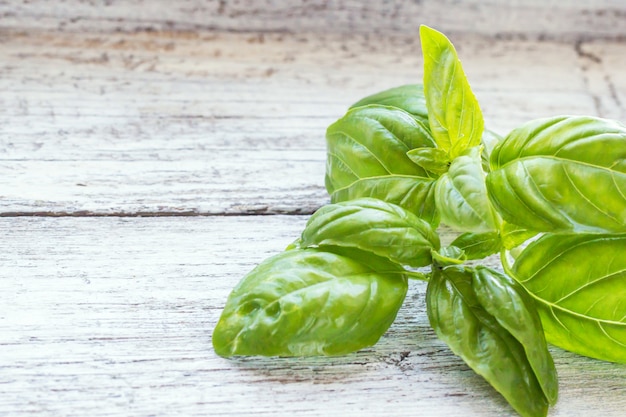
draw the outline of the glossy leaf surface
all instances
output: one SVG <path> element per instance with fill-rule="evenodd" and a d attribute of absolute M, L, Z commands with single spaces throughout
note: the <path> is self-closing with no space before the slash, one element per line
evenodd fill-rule
<path fill-rule="evenodd" d="M 504 139 L 501 136 L 495 132 L 484 128 L 481 144 L 482 148 L 481 157 L 483 169 L 484 172 L 490 172 L 491 169 L 490 164 L 490 156 L 493 150 L 498 143 Z"/>
<path fill-rule="evenodd" d="M 409 84 L 388 89 L 365 97 L 352 105 L 351 108 L 374 104 L 395 107 L 403 110 L 409 113 L 422 122 L 424 126 L 428 126 L 428 112 L 422 84 Z"/>
<path fill-rule="evenodd" d="M 432 137 L 411 115 L 402 110 L 390 107 L 372 105 L 352 109 L 343 117 L 329 127 L 327 131 L 327 161 L 325 183 L 333 203 L 363 197 L 376 198 L 399 205 L 430 221 L 434 221 L 436 217 L 430 189 L 433 181 L 425 170 L 413 162 L 406 154 L 411 149 L 435 146 Z"/>
<path fill-rule="evenodd" d="M 544 235 L 524 249 L 515 261 L 510 272 L 528 291 L 536 300 L 548 341 L 555 345 L 580 354 L 604 360 L 626 363 L 626 255 L 626 235 L 581 234 L 573 235 Z"/>
<path fill-rule="evenodd" d="M 482 137 L 484 125 L 482 113 L 478 103 L 470 87 L 455 49 L 451 42 L 442 33 L 423 25 L 419 28 L 424 60 L 424 90 L 428 111 L 430 127 L 438 148 L 442 149 L 449 153 L 451 160 L 461 154 L 465 149 L 479 145 Z"/>
<path fill-rule="evenodd" d="M 491 158 L 491 171 L 487 177 L 487 186 L 490 199 L 505 220 L 531 230 L 553 232 L 626 232 L 626 127 L 616 122 L 590 117 L 563 116 L 532 121 L 514 130 L 494 148 Z"/>
<path fill-rule="evenodd" d="M 499 226 L 499 218 L 492 206 L 488 196 L 485 181 L 485 175 L 483 171 L 479 146 L 465 150 L 460 156 L 453 160 L 447 173 L 443 175 L 437 180 L 435 188 L 435 201 L 442 222 L 456 230 L 466 232 L 481 233 L 497 231 Z"/>
<path fill-rule="evenodd" d="M 438 214 L 436 210 L 434 196 L 435 180 L 418 177 L 394 175 L 388 175 L 379 177 L 366 178 L 358 180 L 346 187 L 337 190 L 331 194 L 331 202 L 334 203 L 368 197 L 379 199 L 402 207 L 434 225 L 438 224 Z"/>
<path fill-rule="evenodd" d="M 499 252 L 502 246 L 501 238 L 499 232 L 474 233 L 468 232 L 457 237 L 450 245 L 462 250 L 465 255 L 465 259 L 471 260 L 478 259 L 482 259 L 486 257 Z"/>
<path fill-rule="evenodd" d="M 558 396 L 558 380 L 553 360 L 548 350 L 540 318 L 535 306 L 534 301 L 521 284 L 508 276 L 483 266 L 477 266 L 473 272 L 473 288 L 482 307 L 490 314 L 495 317 L 499 324 L 521 343 L 526 353 L 527 358 L 544 393 L 551 404 L 555 404 Z"/>
<path fill-rule="evenodd" d="M 302 234 L 300 243 L 301 247 L 322 246 L 338 246 L 355 248 L 387 258 L 399 264 L 417 267 L 425 266 L 431 263 L 431 250 L 440 248 L 439 237 L 428 223 L 399 206 L 375 199 L 365 198 L 323 206 L 311 216 Z"/>
<path fill-rule="evenodd" d="M 279 254 L 264 261 L 243 278 L 228 297 L 226 304 L 212 337 L 214 349 L 220 356 L 246 355 L 285 356 L 334 355 L 346 354 L 374 344 L 392 323 L 404 299 L 407 289 L 407 279 L 397 265 L 388 261 L 384 273 L 377 273 L 370 267 L 344 256 L 313 249 L 293 249 Z"/>
<path fill-rule="evenodd" d="M 485 378 L 497 391 L 501 393 L 518 413 L 526 417 L 547 416 L 548 401 L 527 356 L 525 347 L 500 321 L 508 322 L 510 314 L 506 312 L 502 313 L 500 309 L 511 308 L 505 304 L 506 298 L 499 304 L 498 293 L 492 294 L 490 287 L 481 288 L 482 293 L 487 293 L 488 307 L 483 306 L 485 294 L 478 295 L 476 289 L 479 284 L 474 277 L 476 271 L 460 266 L 451 266 L 435 269 L 427 289 L 427 309 L 430 322 L 439 337 L 477 373 Z M 489 299 L 489 294 L 494 295 L 497 311 L 490 311 L 494 305 Z M 541 339 L 533 342 L 541 346 Z M 492 313 L 498 314 L 500 322 Z M 544 340 L 542 348 L 547 350 Z"/>
<path fill-rule="evenodd" d="M 450 161 L 447 153 L 441 149 L 437 148 L 419 148 L 408 151 L 407 155 L 412 161 L 426 170 L 435 174 L 438 175 L 442 174 L 448 171 L 450 165 Z"/>

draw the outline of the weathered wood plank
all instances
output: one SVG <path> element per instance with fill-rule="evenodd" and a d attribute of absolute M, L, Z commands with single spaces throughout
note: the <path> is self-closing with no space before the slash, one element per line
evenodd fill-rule
<path fill-rule="evenodd" d="M 492 37 L 563 40 L 572 41 L 578 39 L 624 39 L 623 28 L 626 24 L 626 11 L 621 0 L 521 0 L 504 2 L 496 0 L 385 1 L 377 2 L 306 0 L 287 1 L 247 0 L 231 2 L 219 0 L 185 0 L 173 2 L 166 0 L 147 0 L 93 2 L 86 0 L 73 0 L 53 3 L 41 0 L 0 2 L 1 24 L 5 27 L 67 31 L 205 30 L 235 31 L 332 32 L 348 34 L 357 33 L 391 33 L 414 34 L 418 24 L 427 23 L 449 33 L 476 33 Z"/>
<path fill-rule="evenodd" d="M 378 90 L 421 80 L 420 44 L 413 37 L 316 34 L 234 34 L 169 32 L 121 34 L 24 33 L 4 30 L 0 35 L 0 196 L 4 215 L 41 213 L 54 215 L 276 213 L 308 213 L 328 201 L 323 185 L 325 128 L 345 111 L 350 102 Z M 565 113 L 590 114 L 626 119 L 626 89 L 620 73 L 626 62 L 623 43 L 589 43 L 573 45 L 524 41 L 495 41 L 479 37 L 466 36 L 454 38 L 490 128 L 502 133 L 531 118 Z"/>
<path fill-rule="evenodd" d="M 266 358 L 223 359 L 216 356 L 211 347 L 211 334 L 230 289 L 259 261 L 281 250 L 301 232 L 306 216 L 218 217 L 201 218 L 0 218 L 0 377 L 0 415 L 17 416 L 93 415 L 98 416 L 159 415 L 188 416 L 295 415 L 300 416 L 337 415 L 381 416 L 393 409 L 393 416 L 516 416 L 503 399 L 446 348 L 430 330 L 425 312 L 423 283 L 413 282 L 407 299 L 394 325 L 375 347 L 345 357 L 298 359 Z M 554 353 L 561 384 L 560 400 L 549 416 L 586 417 L 590 415 L 621 417 L 626 406 L 626 367 L 580 357 L 554 348 Z"/>

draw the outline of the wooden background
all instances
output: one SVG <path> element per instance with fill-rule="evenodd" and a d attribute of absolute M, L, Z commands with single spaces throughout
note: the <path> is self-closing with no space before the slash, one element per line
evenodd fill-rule
<path fill-rule="evenodd" d="M 420 81 L 422 64 L 417 29 L 422 22 L 448 33 L 456 46 L 490 128 L 502 133 L 531 118 L 561 114 L 589 114 L 626 121 L 626 4 L 618 0 L 560 2 L 556 0 L 363 2 L 351 1 L 57 1 L 0 1 L 0 416 L 198 416 L 281 415 L 515 416 L 507 403 L 435 338 L 424 313 L 424 284 L 413 283 L 396 323 L 375 347 L 345 357 L 298 359 L 257 358 L 221 359 L 212 352 L 211 334 L 230 289 L 261 260 L 281 250 L 299 234 L 309 214 L 328 201 L 323 185 L 325 151 L 324 131 L 354 100 L 383 88 Z M 592 360 L 553 348 L 561 385 L 561 399 L 549 416 L 626 415 L 626 366 Z"/>

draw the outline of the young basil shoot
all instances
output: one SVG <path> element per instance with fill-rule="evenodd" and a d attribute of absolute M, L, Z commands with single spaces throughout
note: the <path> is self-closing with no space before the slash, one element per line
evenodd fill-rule
<path fill-rule="evenodd" d="M 522 417 L 544 417 L 558 397 L 558 378 L 546 342 L 597 359 L 626 363 L 626 209 L 626 127 L 618 122 L 585 116 L 562 116 L 530 121 L 502 137 L 484 128 L 483 115 L 452 43 L 441 33 L 422 25 L 420 31 L 424 63 L 424 83 L 399 86 L 367 96 L 357 102 L 326 131 L 327 155 L 325 183 L 331 202 L 312 215 L 300 237 L 287 250 L 268 259 L 248 273 L 230 294 L 211 339 L 216 353 L 225 357 L 240 355 L 293 356 L 347 354 L 375 344 L 393 322 L 405 298 L 410 277 L 428 281 L 426 296 L 428 318 L 438 337 L 500 393 Z M 449 246 L 441 247 L 437 227 L 441 223 L 460 233 Z M 500 252 L 504 273 L 478 265 L 475 261 Z"/>

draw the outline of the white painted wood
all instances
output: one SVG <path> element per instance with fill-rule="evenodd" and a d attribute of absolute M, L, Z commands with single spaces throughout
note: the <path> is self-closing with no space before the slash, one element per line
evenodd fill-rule
<path fill-rule="evenodd" d="M 398 33 L 414 35 L 419 24 L 425 23 L 450 33 L 478 33 L 489 37 L 564 40 L 572 41 L 580 38 L 623 39 L 626 22 L 626 8 L 622 0 L 468 0 L 406 1 L 396 0 L 377 2 L 345 0 L 341 1 L 313 0 L 244 0 L 234 1 L 212 0 L 139 0 L 125 1 L 113 0 L 98 2 L 86 0 L 67 0 L 60 2 L 40 0 L 16 0 L 0 3 L 1 24 L 5 27 L 70 31 L 212 30 L 246 32 L 259 31 L 303 32 L 370 33 Z"/>
<path fill-rule="evenodd" d="M 309 213 L 329 200 L 323 188 L 325 128 L 358 98 L 388 87 L 420 80 L 422 67 L 416 26 L 424 22 L 447 32 L 456 45 L 490 128 L 502 133 L 531 118 L 564 113 L 590 114 L 626 120 L 624 4 L 619 0 L 416 1 L 412 2 L 296 1 L 144 1 L 0 1 L 0 283 L 0 416 L 284 416 L 516 416 L 505 401 L 436 339 L 426 319 L 423 283 L 412 283 L 407 300 L 394 325 L 375 347 L 345 357 L 298 359 L 270 358 L 219 359 L 211 349 L 211 334 L 230 289 L 260 261 L 282 249 L 300 233 L 307 216 L 223 216 L 219 214 Z M 626 405 L 626 367 L 581 357 L 553 348 L 561 385 L 561 399 L 549 416 L 623 416 Z M 35 214 L 74 216 L 59 218 L 14 217 Z M 124 218 L 119 216 L 154 215 L 178 217 Z"/>
<path fill-rule="evenodd" d="M 489 417 L 516 416 L 503 399 L 437 340 L 425 317 L 424 283 L 412 282 L 407 299 L 393 326 L 376 346 L 345 357 L 296 359 L 250 357 L 230 360 L 217 357 L 211 348 L 211 334 L 229 291 L 256 263 L 280 250 L 299 235 L 307 216 L 220 216 L 185 218 L 0 218 L 0 359 L 0 415 L 5 416 L 222 416 L 324 416 L 404 416 Z M 626 407 L 626 367 L 581 357 L 553 348 L 561 386 L 559 404 L 548 414 L 552 417 L 622 416 Z"/>
<path fill-rule="evenodd" d="M 6 31 L 0 33 L 0 212 L 7 214 L 36 213 L 57 215 L 275 213 L 309 213 L 329 200 L 324 189 L 325 130 L 354 100 L 379 90 L 421 80 L 421 54 L 418 40 L 411 37 L 317 34 L 253 34 L 187 33 L 85 34 Z M 598 42 L 575 44 L 509 40 L 496 41 L 474 36 L 456 36 L 454 40 L 490 128 L 503 134 L 518 124 L 533 118 L 566 113 L 598 115 L 626 120 L 626 91 L 621 70 L 626 66 L 624 43 Z"/>

